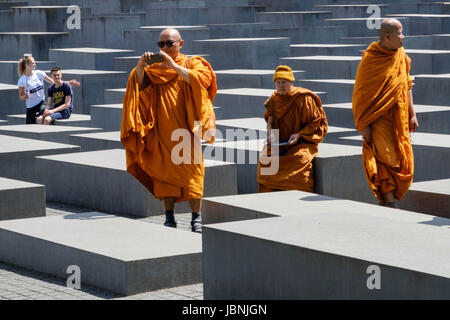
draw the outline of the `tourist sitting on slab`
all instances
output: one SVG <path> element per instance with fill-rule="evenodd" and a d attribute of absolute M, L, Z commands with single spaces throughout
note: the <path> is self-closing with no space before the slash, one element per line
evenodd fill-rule
<path fill-rule="evenodd" d="M 36 63 L 34 59 L 31 55 L 27 55 L 19 60 L 18 65 L 19 78 L 17 86 L 18 84 L 19 100 L 26 100 L 26 106 L 27 110 L 26 115 L 26 124 L 36 124 L 36 117 L 41 114 L 46 107 L 45 103 L 44 80 L 52 85 L 56 82 L 52 78 L 48 77 L 44 72 L 36 69 Z M 79 82 L 75 80 L 72 80 L 68 82 L 73 86 L 80 86 Z"/>
<path fill-rule="evenodd" d="M 276 68 L 273 79 L 277 88 L 272 95 L 265 103 L 265 109 L 264 117 L 267 123 L 268 143 L 261 153 L 258 165 L 257 179 L 259 192 L 267 192 L 285 190 L 297 190 L 309 192 L 314 192 L 313 158 L 318 154 L 318 144 L 322 141 L 328 130 L 327 119 L 319 97 L 310 90 L 294 86 L 294 76 L 290 67 L 281 65 Z M 276 173 L 264 174 L 264 168 L 273 167 L 274 163 L 278 163 L 278 169 Z M 274 130 L 278 130 L 278 137 L 274 139 Z"/>
<path fill-rule="evenodd" d="M 62 73 L 59 67 L 56 66 L 51 69 L 51 77 L 54 82 L 48 89 L 47 108 L 41 110 L 39 117 L 37 119 L 37 123 L 47 125 L 54 123 L 55 120 L 68 119 L 71 115 L 73 108 L 73 91 L 71 86 L 66 82 L 62 82 Z"/>

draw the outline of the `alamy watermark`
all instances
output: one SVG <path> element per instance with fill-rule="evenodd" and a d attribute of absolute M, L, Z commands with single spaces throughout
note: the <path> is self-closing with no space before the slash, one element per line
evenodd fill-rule
<path fill-rule="evenodd" d="M 81 288 L 81 270 L 79 266 L 75 265 L 70 265 L 69 267 L 68 265 L 66 272 L 67 274 L 71 274 L 68 278 L 66 282 L 66 286 L 69 288 L 80 290 Z"/>
<path fill-rule="evenodd" d="M 68 18 L 66 23 L 67 29 L 72 30 L 77 29 L 75 30 L 80 30 L 81 28 L 81 11 L 80 7 L 75 5 L 72 5 L 67 8 L 66 13 L 70 15 Z"/>
<path fill-rule="evenodd" d="M 367 268 L 366 273 L 370 275 L 366 281 L 366 285 L 369 290 L 380 290 L 381 288 L 381 270 L 379 266 L 375 265 L 371 265 Z"/>
<path fill-rule="evenodd" d="M 381 10 L 379 6 L 375 5 L 369 5 L 366 12 L 371 15 L 367 20 L 366 22 L 367 28 L 371 30 L 376 29 L 380 29 L 381 23 Z"/>

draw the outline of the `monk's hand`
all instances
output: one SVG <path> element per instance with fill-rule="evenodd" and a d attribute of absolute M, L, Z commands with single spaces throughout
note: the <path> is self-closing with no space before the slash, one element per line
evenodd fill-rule
<path fill-rule="evenodd" d="M 411 132 L 415 132 L 418 128 L 419 127 L 418 120 L 416 115 L 414 115 L 410 118 L 409 125 L 409 131 Z"/>
<path fill-rule="evenodd" d="M 367 126 L 367 127 L 363 129 L 360 133 L 363 139 L 368 143 L 372 142 L 371 141 L 371 130 L 370 126 Z"/>
<path fill-rule="evenodd" d="M 148 59 L 149 61 L 151 57 L 154 53 L 152 52 L 150 52 L 146 51 L 148 52 L 144 52 L 143 56 L 142 54 L 139 61 L 138 62 L 137 67 L 139 67 L 143 69 L 146 67 Z"/>
<path fill-rule="evenodd" d="M 289 145 L 295 145 L 298 141 L 300 137 L 301 136 L 297 133 L 293 134 L 292 134 L 289 139 L 288 144 Z"/>
<path fill-rule="evenodd" d="M 159 53 L 163 56 L 164 60 L 164 63 L 168 68 L 175 69 L 177 65 L 170 55 L 163 51 L 161 49 Z"/>

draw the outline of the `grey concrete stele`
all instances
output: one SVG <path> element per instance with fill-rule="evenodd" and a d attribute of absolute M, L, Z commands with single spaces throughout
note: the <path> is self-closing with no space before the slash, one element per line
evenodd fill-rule
<path fill-rule="evenodd" d="M 228 215 L 236 220 L 249 219 L 253 220 L 207 225 L 203 227 L 203 282 L 205 299 L 228 299 L 232 300 L 251 299 L 336 299 L 340 300 L 355 299 L 450 299 L 450 254 L 448 247 L 450 231 L 440 225 L 450 225 L 450 219 L 443 219 L 437 224 L 433 224 L 433 216 L 332 198 L 298 191 L 204 199 L 203 215 L 207 217 L 230 219 Z"/>
<path fill-rule="evenodd" d="M 93 212 L 86 213 L 6 221 L 0 222 L 0 261 L 5 262 L 58 277 L 68 279 L 74 272 L 71 266 L 78 267 L 82 289 L 84 285 L 91 285 L 123 295 L 130 295 L 142 292 L 197 283 L 201 282 L 201 235 L 149 223 L 144 223 L 130 219 Z"/>

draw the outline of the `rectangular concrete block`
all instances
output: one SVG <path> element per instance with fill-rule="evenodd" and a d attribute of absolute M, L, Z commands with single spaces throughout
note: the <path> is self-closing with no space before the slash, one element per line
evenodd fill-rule
<path fill-rule="evenodd" d="M 331 56 L 329 55 L 343 56 L 347 55 L 351 56 L 355 56 L 360 55 L 360 51 L 366 49 L 366 45 L 356 44 L 314 44 L 291 44 L 291 56 L 303 56 L 322 55 Z"/>
<path fill-rule="evenodd" d="M 106 89 L 104 94 L 105 96 L 105 103 L 108 104 L 121 104 L 123 103 L 123 99 L 126 89 L 124 88 L 118 88 L 116 89 Z"/>
<path fill-rule="evenodd" d="M 78 87 L 73 88 L 74 98 L 74 112 L 86 114 L 90 114 L 90 105 L 103 104 L 105 96 L 104 90 L 111 88 L 125 88 L 128 78 L 128 74 L 121 71 L 108 71 L 92 70 L 70 69 L 66 69 L 62 71 L 65 78 L 78 80 L 82 84 Z"/>
<path fill-rule="evenodd" d="M 348 36 L 347 27 L 343 26 L 308 26 L 304 27 L 284 28 L 279 28 L 267 27 L 262 30 L 261 36 L 266 37 L 288 37 L 291 44 L 306 43 L 314 43 L 318 44 L 323 43 L 335 43 L 338 39 Z M 357 42 L 351 42 L 354 43 L 359 43 Z"/>
<path fill-rule="evenodd" d="M 126 296 L 142 292 L 192 284 L 201 282 L 201 237 L 197 234 L 110 215 L 93 212 L 76 214 L 0 222 L 0 260 L 15 265 L 61 278 L 66 279 L 69 266 L 79 267 L 81 286 L 90 285 Z"/>
<path fill-rule="evenodd" d="M 123 149 L 123 146 L 120 140 L 120 131 L 111 131 L 109 132 L 92 133 L 82 134 L 78 134 L 70 135 L 70 140 L 71 144 L 75 145 L 80 146 L 82 152 L 91 151 L 95 151 L 111 149 Z"/>
<path fill-rule="evenodd" d="M 92 116 L 91 125 L 92 127 L 101 128 L 108 131 L 120 130 L 121 126 L 122 114 L 123 104 L 106 104 L 102 105 L 91 105 L 91 118 Z"/>
<path fill-rule="evenodd" d="M 309 89 L 315 91 L 322 91 L 327 93 L 327 103 L 341 103 L 353 100 L 352 99 L 353 90 L 354 84 L 354 80 L 350 79 L 300 79 L 295 81 L 295 85 Z"/>
<path fill-rule="evenodd" d="M 18 95 L 18 85 L 6 84 L 1 83 L 0 86 L 1 105 L 0 110 L 0 118 L 6 120 L 8 114 L 15 114 L 21 112 L 26 112 L 26 106 L 25 101 L 19 100 Z"/>
<path fill-rule="evenodd" d="M 267 22 L 271 23 L 271 27 L 282 28 L 303 27 L 308 26 L 319 25 L 323 25 L 323 20 L 327 19 L 332 17 L 332 11 L 310 11 L 302 11 L 280 12 L 261 12 L 257 13 L 256 18 L 256 22 Z"/>
<path fill-rule="evenodd" d="M 163 210 L 161 201 L 155 199 L 145 187 L 126 171 L 125 151 L 121 149 L 108 150 L 67 154 L 56 156 L 45 156 L 37 158 L 38 164 L 41 170 L 51 169 L 55 173 L 53 177 L 43 176 L 47 190 L 47 200 L 81 206 L 113 213 L 144 217 L 161 214 Z M 205 196 L 216 195 L 236 194 L 236 169 L 234 164 L 216 161 L 205 160 L 205 179 L 204 192 Z M 183 203 L 176 206 L 177 212 L 189 212 L 188 203 Z M 69 178 L 71 183 L 67 184 Z M 77 190 L 76 194 L 73 190 Z"/>
<path fill-rule="evenodd" d="M 450 72 L 450 50 L 429 50 L 409 49 L 405 49 L 406 53 L 412 60 L 410 74 L 423 74 L 442 73 L 446 73 Z"/>
<path fill-rule="evenodd" d="M 450 273 L 446 266 L 450 260 L 446 248 L 450 235 L 447 229 L 423 224 L 430 219 L 418 214 L 391 209 L 389 213 L 378 206 L 366 205 L 356 213 L 349 202 L 345 207 L 339 204 L 339 200 L 326 199 L 313 194 L 290 193 L 290 204 L 278 193 L 273 193 L 276 198 L 277 213 L 292 211 L 292 216 L 208 225 L 202 230 L 204 299 L 337 299 L 341 300 L 356 299 L 382 300 L 387 299 L 448 299 L 450 295 Z M 371 290 L 369 277 L 374 271 L 368 267 L 375 265 L 381 276 L 381 290 Z M 262 205 L 271 194 L 253 195 L 261 209 L 257 212 L 268 212 Z M 227 211 L 231 212 L 235 209 L 230 206 Z"/>
<path fill-rule="evenodd" d="M 413 94 L 414 102 L 420 104 L 429 104 L 446 106 L 450 106 L 450 73 L 445 74 L 434 74 L 418 75 L 414 77 L 415 85 L 413 89 Z M 430 94 L 431 91 L 434 94 Z"/>
<path fill-rule="evenodd" d="M 4 178 L 0 177 L 0 220 L 6 220 L 28 218 L 46 216 L 45 186 L 22 181 Z"/>
<path fill-rule="evenodd" d="M 55 61 L 58 66 L 63 69 L 79 69 L 114 70 L 114 57 L 129 56 L 135 52 L 132 50 L 111 49 L 97 48 L 66 48 L 64 49 L 50 49 L 49 54 L 49 59 Z"/>
<path fill-rule="evenodd" d="M 78 114 L 71 114 L 70 118 L 66 119 L 63 119 L 55 121 L 52 125 L 61 126 L 68 126 L 85 127 L 89 127 L 91 122 L 91 117 L 90 115 Z M 8 115 L 7 119 L 8 123 L 8 125 L 21 125 L 26 123 L 26 115 L 24 114 L 16 114 L 14 115 Z"/>
<path fill-rule="evenodd" d="M 79 152 L 81 148 L 77 146 L 37 140 L 28 139 L 4 135 L 0 135 L 0 176 L 12 179 L 17 179 L 29 182 L 44 184 L 40 178 L 43 174 L 48 174 L 42 171 L 35 161 L 36 156 L 57 154 Z"/>
<path fill-rule="evenodd" d="M 260 23 L 256 22 L 240 23 L 225 23 L 221 24 L 214 22 L 212 24 L 208 24 L 210 38 L 216 39 L 221 38 L 231 38 L 235 37 L 244 38 L 248 37 L 250 38 L 261 37 L 261 32 L 264 27 L 268 27 L 271 23 Z"/>
<path fill-rule="evenodd" d="M 18 81 L 18 61 L 20 57 L 18 55 L 18 59 L 13 61 L 10 60 L 0 61 L 0 83 L 3 83 L 12 85 L 16 85 Z M 49 70 L 55 65 L 55 61 L 36 61 L 36 70 Z"/>
<path fill-rule="evenodd" d="M 278 64 L 278 57 L 285 57 L 290 55 L 290 43 L 288 38 L 226 38 L 223 39 L 195 40 L 193 43 L 195 51 L 201 53 L 208 54 L 210 58 L 209 61 L 215 70 L 228 69 L 234 68 L 241 69 L 274 69 Z"/>
<path fill-rule="evenodd" d="M 362 56 L 305 56 L 303 57 L 283 57 L 279 59 L 280 64 L 285 64 L 296 70 L 304 70 L 308 73 L 304 76 L 310 79 L 354 79 Z"/>
<path fill-rule="evenodd" d="M 64 143 L 69 144 L 69 135 L 72 134 L 83 133 L 98 132 L 102 130 L 100 128 L 82 127 L 68 126 L 46 125 L 41 125 L 37 124 L 31 125 L 21 124 L 23 125 L 12 125 L 2 126 L 0 129 L 0 135 L 7 135 L 24 138 L 31 139 L 53 142 Z"/>
<path fill-rule="evenodd" d="M 217 78 L 217 82 L 218 88 L 222 89 L 241 88 L 263 88 L 268 89 L 275 88 L 275 83 L 274 85 L 273 78 L 274 70 L 243 69 L 233 69 L 229 70 L 220 70 L 215 72 Z M 305 71 L 299 71 L 293 70 L 294 78 L 299 79 L 303 78 Z"/>
<path fill-rule="evenodd" d="M 419 182 L 414 182 L 408 192 L 399 204 L 400 208 L 407 210 L 438 216 L 434 219 L 437 226 L 443 220 L 437 217 L 442 217 L 450 219 L 450 179 L 442 179 L 440 180 L 434 180 Z M 429 223 L 433 225 L 433 222 Z"/>

